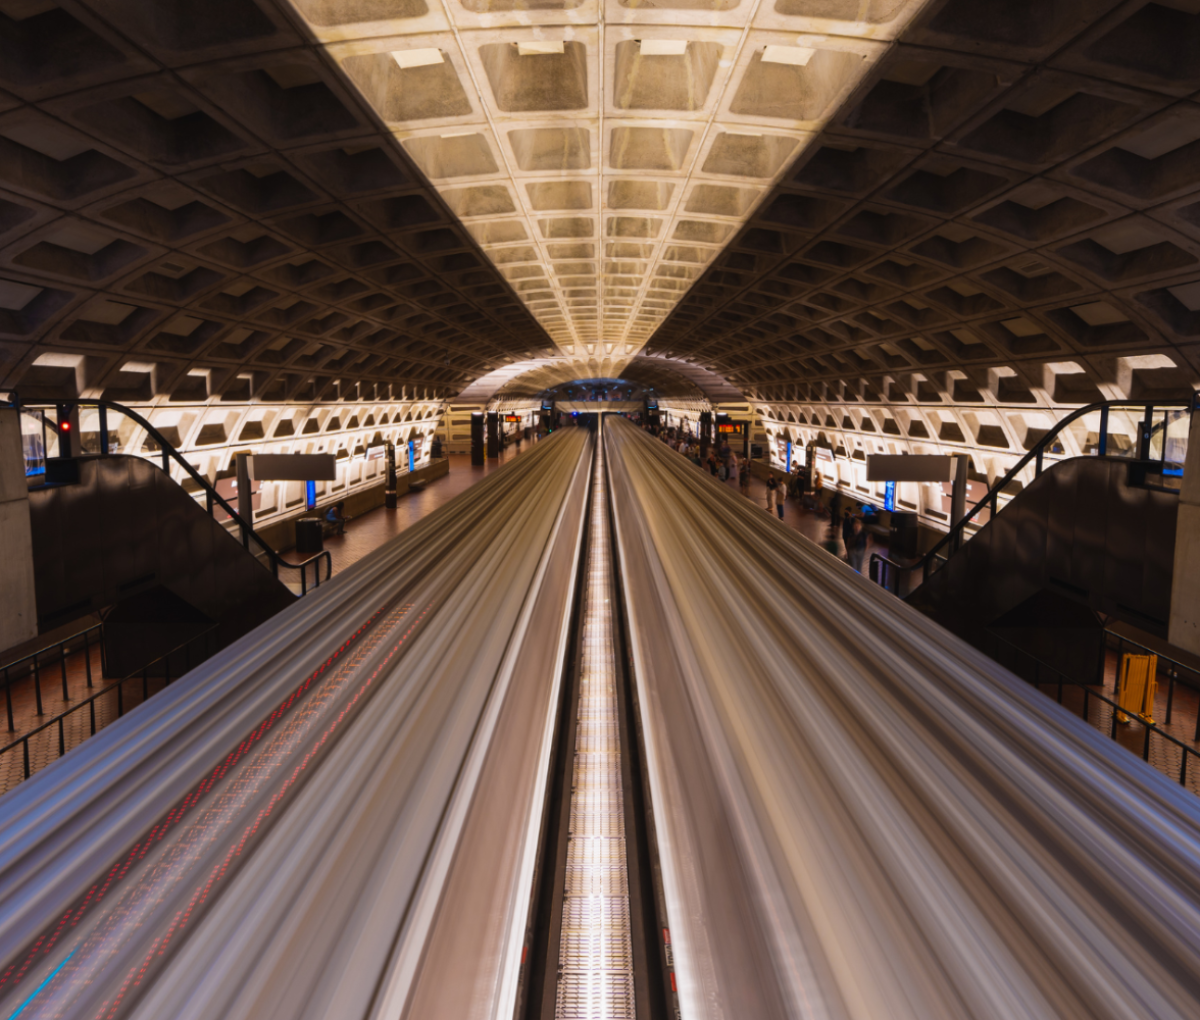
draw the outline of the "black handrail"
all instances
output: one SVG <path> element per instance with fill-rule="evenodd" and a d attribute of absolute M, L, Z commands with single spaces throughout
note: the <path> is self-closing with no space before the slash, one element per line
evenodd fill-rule
<path fill-rule="evenodd" d="M 881 553 L 872 552 L 869 562 L 868 572 L 870 580 L 880 585 L 898 597 L 900 596 L 899 590 L 901 571 L 910 569 L 914 564 L 902 564 Z M 885 578 L 893 579 L 891 584 L 886 583 Z"/>
<path fill-rule="evenodd" d="M 212 653 L 210 638 L 219 625 L 215 624 L 124 677 L 103 687 L 98 691 L 0 748 L 0 761 L 6 753 L 19 747 L 23 748 L 23 778 L 28 779 L 33 772 L 30 751 L 31 739 L 57 725 L 58 730 L 58 758 L 67 752 L 65 720 L 74 713 L 88 707 L 90 715 L 90 737 L 104 725 L 97 726 L 95 706 L 98 699 L 116 691 L 118 719 L 125 713 L 123 686 L 127 681 L 142 677 L 142 704 L 150 697 L 149 684 L 149 670 L 155 665 L 163 663 L 164 687 L 171 683 L 170 657 L 182 650 L 185 656 L 184 675 L 193 667 L 190 648 L 197 641 L 204 639 L 204 648 L 200 657 L 194 664 L 199 665 Z"/>
<path fill-rule="evenodd" d="M 93 688 L 90 634 L 99 631 L 101 639 L 99 645 L 103 657 L 103 643 L 102 624 L 98 623 L 10 662 L 1 667 L 4 683 L 8 730 L 15 731 L 12 697 L 12 674 L 26 663 L 31 663 L 26 673 L 32 673 L 34 680 L 36 711 L 37 716 L 43 715 L 43 702 L 41 684 L 41 656 L 54 649 L 58 649 L 63 701 L 69 700 L 66 660 L 69 644 L 79 638 L 83 638 L 87 688 Z"/>
<path fill-rule="evenodd" d="M 1063 701 L 1063 691 L 1065 687 L 1077 687 L 1083 691 L 1083 708 L 1082 717 L 1090 724 L 1089 710 L 1091 698 L 1095 698 L 1113 708 L 1109 737 L 1116 741 L 1119 715 L 1125 715 L 1135 720 L 1143 726 L 1144 734 L 1142 760 L 1149 762 L 1151 734 L 1155 734 L 1182 749 L 1179 777 L 1179 784 L 1186 786 L 1188 759 L 1189 754 L 1200 757 L 1200 751 L 1165 732 L 1157 723 L 1127 708 L 1122 708 L 1117 701 L 1091 688 L 1095 686 L 1073 678 L 1062 671 L 987 629 L 986 634 L 999 646 L 1005 646 L 1034 665 L 1034 678 L 1024 677 L 1026 681 L 1036 685 L 1055 684 L 1057 688 L 1057 702 L 1061 705 Z M 999 664 L 1004 665 L 999 656 L 990 652 L 989 656 Z M 1041 678 L 1044 670 L 1054 678 L 1047 681 Z M 1008 667 L 1015 674 L 1016 668 Z"/>
<path fill-rule="evenodd" d="M 959 521 L 952 523 L 948 531 L 935 545 L 911 564 L 904 565 L 877 553 L 872 555 L 871 561 L 873 578 L 876 558 L 893 568 L 895 574 L 921 569 L 923 579 L 928 580 L 934 564 L 947 559 L 960 548 L 967 528 L 984 508 L 990 508 L 993 519 L 998 511 L 998 500 L 1004 489 L 1017 480 L 1019 474 L 1031 463 L 1035 463 L 1035 478 L 1042 473 L 1044 456 L 1066 427 L 1085 415 L 1099 411 L 1101 416 L 1096 456 L 1106 456 L 1107 446 L 1109 409 L 1114 408 L 1143 408 L 1149 413 L 1156 409 L 1191 408 L 1192 398 L 1181 398 L 1177 400 L 1112 400 L 1093 403 L 1078 409 L 1061 420 L 997 482 L 987 492 Z M 1148 449 L 1138 449 L 1142 460 L 1148 459 Z M 899 577 L 897 576 L 894 591 L 899 594 Z M 1149 433 L 1143 439 L 1143 446 L 1148 445 Z M 948 546 L 950 551 L 943 555 L 941 551 Z M 1147 421 L 1153 431 L 1153 422 Z"/>
<path fill-rule="evenodd" d="M 99 412 L 100 456 L 109 456 L 109 437 L 107 413 L 110 409 L 130 419 L 143 428 L 160 449 L 162 470 L 170 478 L 170 464 L 173 459 L 205 494 L 206 509 L 211 517 L 215 505 L 225 511 L 240 530 L 243 546 L 248 549 L 251 539 L 267 557 L 273 575 L 278 579 L 280 566 L 300 570 L 301 594 L 307 594 L 307 567 L 315 562 L 315 588 L 321 584 L 320 563 L 323 559 L 327 565 L 326 581 L 332 576 L 332 557 L 327 549 L 299 563 L 293 563 L 285 559 L 265 542 L 254 529 L 251 521 L 246 520 L 174 447 L 156 428 L 131 408 L 116 402 L 91 398 L 80 398 L 56 400 L 36 400 L 27 405 L 22 405 L 16 393 L 10 397 L 10 406 L 17 410 L 29 406 L 40 407 L 47 406 L 96 407 Z"/>

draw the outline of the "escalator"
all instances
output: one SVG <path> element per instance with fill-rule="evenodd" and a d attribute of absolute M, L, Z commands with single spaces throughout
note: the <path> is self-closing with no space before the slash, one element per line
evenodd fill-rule
<path fill-rule="evenodd" d="M 174 622 L 170 617 L 191 617 L 180 603 L 203 615 L 193 621 L 200 627 L 217 623 L 216 647 L 226 646 L 296 600 L 288 588 L 181 487 L 153 463 L 133 455 L 77 458 L 78 483 L 32 489 L 29 498 L 39 628 L 44 631 L 91 613 L 109 611 L 143 615 L 170 602 L 171 613 L 157 613 L 162 624 Z"/>
<path fill-rule="evenodd" d="M 958 635 L 978 645 L 982 630 L 999 630 L 1044 661 L 1087 677 L 1093 674 L 1106 620 L 1116 619 L 1165 638 L 1170 614 L 1178 493 L 1132 483 L 1130 462 L 1116 458 L 1081 457 L 1063 461 L 1044 471 L 909 596 L 907 602 Z"/>
<path fill-rule="evenodd" d="M 187 461 L 162 433 L 134 410 L 108 400 L 76 399 L 47 406 L 12 403 L 34 427 L 34 462 L 26 450 L 26 475 L 43 481 L 28 490 L 38 626 L 41 634 L 95 613 L 105 617 L 105 675 L 123 676 L 199 633 L 211 633 L 210 649 L 223 648 L 294 602 L 296 595 L 332 573 L 327 552 L 297 565 L 282 558 L 194 466 Z M 145 445 L 154 458 L 114 452 L 119 421 L 144 429 Z M 77 426 L 82 409 L 98 424 L 98 432 L 80 434 Z M 223 512 L 230 525 L 217 519 Z"/>
<path fill-rule="evenodd" d="M 1178 501 L 1177 474 L 1166 460 L 1165 427 L 1179 421 L 1187 404 L 1146 404 L 1138 445 L 1123 456 L 1109 456 L 1104 441 L 1094 447 L 1096 455 L 1073 457 L 1042 466 L 1047 454 L 1061 451 L 1059 436 L 1073 422 L 1100 414 L 1102 435 L 1106 436 L 1112 402 L 1081 408 L 1045 436 L 938 544 L 915 563 L 900 564 L 878 555 L 873 558 L 871 574 L 923 613 L 979 647 L 995 632 L 1082 680 L 1099 670 L 1104 626 L 1118 620 L 1157 637 L 1167 637 L 1173 576 Z M 1036 469 L 1022 489 L 1017 480 L 1028 466 Z M 998 496 L 1020 489 L 1001 507 Z M 986 523 L 976 523 L 990 509 Z"/>

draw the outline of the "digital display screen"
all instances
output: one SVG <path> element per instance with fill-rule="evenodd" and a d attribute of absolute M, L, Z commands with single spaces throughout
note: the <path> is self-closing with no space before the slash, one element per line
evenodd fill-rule
<path fill-rule="evenodd" d="M 503 420 L 507 423 L 519 423 L 522 421 L 522 417 L 519 415 L 505 415 Z"/>
<path fill-rule="evenodd" d="M 718 432 L 722 434 L 741 434 L 742 430 L 742 423 L 718 423 Z"/>

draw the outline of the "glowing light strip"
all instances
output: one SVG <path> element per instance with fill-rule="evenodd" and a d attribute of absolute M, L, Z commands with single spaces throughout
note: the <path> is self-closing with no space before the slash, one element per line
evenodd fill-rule
<path fill-rule="evenodd" d="M 606 545 L 608 526 L 602 446 L 597 454 L 593 486 L 585 598 L 582 660 L 559 965 L 555 1020 L 624 1020 L 635 1016 L 626 854 L 611 599 L 615 597 Z"/>

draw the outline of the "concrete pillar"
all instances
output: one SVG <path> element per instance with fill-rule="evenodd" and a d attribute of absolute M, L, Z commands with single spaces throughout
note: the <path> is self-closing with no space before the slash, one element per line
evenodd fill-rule
<path fill-rule="evenodd" d="M 396 453 L 395 444 L 391 441 L 386 441 L 386 448 L 385 509 L 397 510 L 397 486 Z"/>
<path fill-rule="evenodd" d="M 969 480 L 968 474 L 970 462 L 969 455 L 959 454 L 954 455 L 955 463 L 955 474 L 952 485 L 952 504 L 950 521 L 951 525 L 957 524 L 966 514 L 966 503 Z"/>
<path fill-rule="evenodd" d="M 955 525 L 966 516 L 966 502 L 969 479 L 969 470 L 970 460 L 969 455 L 957 453 L 954 457 L 955 463 L 955 472 L 952 484 L 950 526 Z M 953 550 L 957 551 L 963 541 L 961 531 L 953 541 Z"/>
<path fill-rule="evenodd" d="M 1200 655 L 1200 413 L 1196 413 L 1200 398 L 1198 393 L 1194 399 L 1178 509 L 1168 639 L 1172 645 Z"/>
<path fill-rule="evenodd" d="M 494 459 L 499 457 L 499 416 L 497 412 L 488 412 L 486 418 L 486 450 L 487 458 Z"/>
<path fill-rule="evenodd" d="M 253 504 L 253 484 L 250 477 L 249 464 L 249 454 L 241 453 L 235 455 L 236 480 L 237 484 L 237 512 L 243 523 L 240 534 L 244 545 L 248 542 L 247 528 L 253 526 L 254 517 Z"/>
<path fill-rule="evenodd" d="M 485 463 L 484 440 L 484 414 L 480 412 L 473 412 L 471 418 L 471 462 L 473 466 L 481 466 Z"/>
<path fill-rule="evenodd" d="M 7 649 L 36 637 L 38 633 L 29 503 L 25 476 L 19 412 L 14 409 L 0 409 L 0 547 L 4 550 L 3 567 L 0 573 L 0 650 Z"/>

